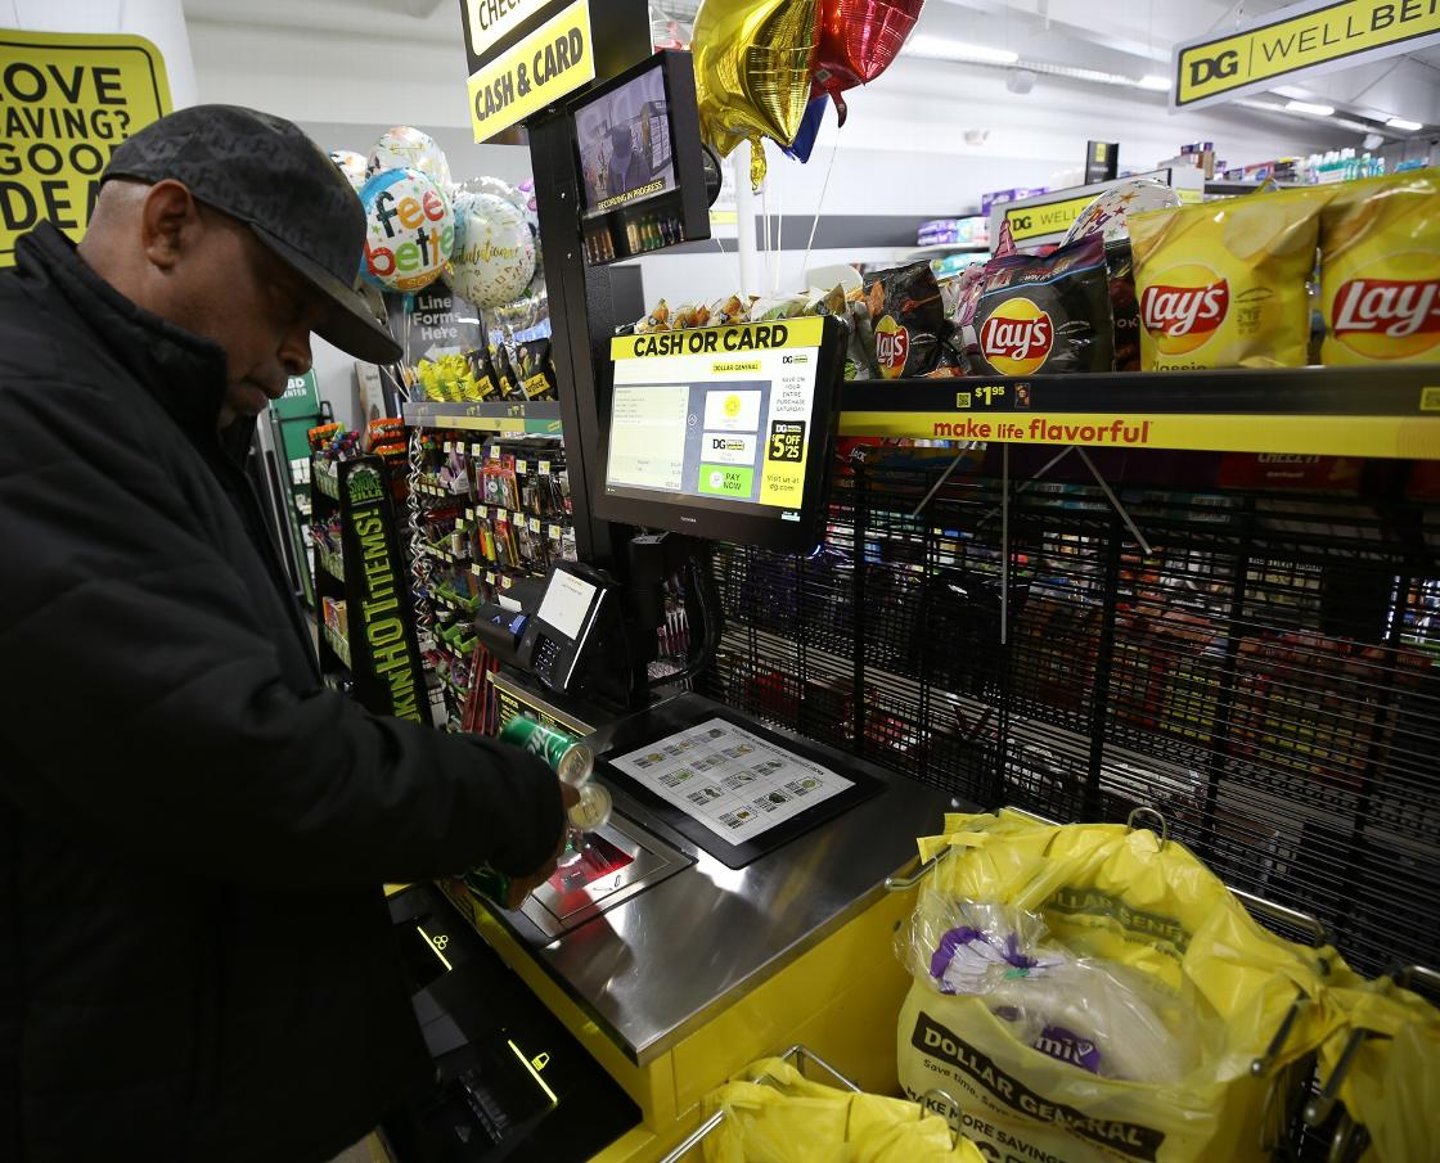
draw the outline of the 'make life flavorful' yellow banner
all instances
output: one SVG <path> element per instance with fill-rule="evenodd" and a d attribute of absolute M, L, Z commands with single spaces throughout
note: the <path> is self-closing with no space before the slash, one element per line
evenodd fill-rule
<path fill-rule="evenodd" d="M 475 141 L 484 142 L 595 78 L 596 74 L 588 0 L 578 0 L 520 42 L 472 74 L 467 85 Z"/>
<path fill-rule="evenodd" d="M 1203 415 L 1152 413 L 1016 413 L 967 416 L 956 412 L 904 412 L 842 411 L 839 426 L 840 435 L 893 436 L 948 440 L 1091 447 L 1138 448 L 1367 457 L 1430 459 L 1440 457 L 1440 417 Z"/>
<path fill-rule="evenodd" d="M 3 119 L 3 135 L 0 139 L 0 266 L 13 265 L 16 239 L 46 219 L 77 240 L 84 234 L 99 188 L 100 177 L 113 152 L 124 139 L 170 111 L 168 81 L 161 52 L 147 39 L 130 35 L 36 33 L 5 31 L 0 32 L 0 115 Z"/>
<path fill-rule="evenodd" d="M 1440 41 L 1440 0 L 1312 0 L 1307 4 L 1289 6 L 1239 29 L 1194 40 L 1177 46 L 1172 89 L 1172 108 L 1196 108 L 1259 90 L 1273 89 L 1280 78 L 1290 81 L 1301 75 L 1322 73 L 1368 61 L 1416 51 Z"/>

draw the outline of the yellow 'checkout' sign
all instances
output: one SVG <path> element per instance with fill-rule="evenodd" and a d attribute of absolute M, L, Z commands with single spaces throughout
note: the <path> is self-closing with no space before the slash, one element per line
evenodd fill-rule
<path fill-rule="evenodd" d="M 596 74 L 588 0 L 578 0 L 507 51 L 472 74 L 468 86 L 474 139 L 483 142 L 592 80 Z"/>
<path fill-rule="evenodd" d="M 539 13 L 546 6 L 547 0 L 464 0 L 462 8 L 471 51 L 476 57 L 482 56 L 492 47 L 527 20 Z"/>
<path fill-rule="evenodd" d="M 0 137 L 0 266 L 13 265 L 16 239 L 47 218 L 77 241 L 84 234 L 99 189 L 100 177 L 113 152 L 127 137 L 170 111 L 168 81 L 161 53 L 149 40 L 130 35 L 35 33 L 0 31 L 0 112 L 5 130 Z"/>
<path fill-rule="evenodd" d="M 1222 35 L 1214 35 L 1180 45 L 1176 50 L 1172 106 L 1194 108 L 1232 98 L 1254 90 L 1273 89 L 1278 78 L 1293 81 L 1298 75 L 1322 73 L 1402 53 L 1414 52 L 1440 40 L 1440 0 L 1313 0 L 1299 13 L 1293 5 L 1282 10 L 1278 19 L 1261 19 Z"/>

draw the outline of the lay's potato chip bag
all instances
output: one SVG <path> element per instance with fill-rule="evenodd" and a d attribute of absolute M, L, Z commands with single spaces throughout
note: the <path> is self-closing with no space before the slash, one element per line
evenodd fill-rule
<path fill-rule="evenodd" d="M 1433 169 L 1350 183 L 1339 188 L 1321 215 L 1322 307 L 1326 329 L 1320 360 L 1327 365 L 1415 362 L 1440 362 L 1440 170 Z"/>
<path fill-rule="evenodd" d="M 1305 283 L 1314 266 L 1320 208 L 1330 195 L 1323 191 L 1291 190 L 1137 214 L 1129 218 L 1140 312 L 1141 365 L 1143 370 L 1243 367 L 1303 366 L 1306 362 L 1311 320 Z"/>

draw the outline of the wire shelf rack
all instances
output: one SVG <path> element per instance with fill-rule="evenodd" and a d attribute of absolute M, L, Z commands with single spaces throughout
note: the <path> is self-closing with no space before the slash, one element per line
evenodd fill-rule
<path fill-rule="evenodd" d="M 1320 918 L 1352 965 L 1367 973 L 1440 960 L 1440 674 L 1440 506 L 1411 493 L 1401 465 L 1363 474 L 1347 493 L 1219 488 L 1214 457 L 1177 464 L 1174 454 L 1134 454 L 1112 488 L 1073 459 L 1039 479 L 1031 469 L 1008 474 L 995 449 L 952 471 L 957 449 L 916 449 L 877 460 L 836 463 L 826 537 L 819 551 L 804 559 L 728 545 L 715 560 L 728 625 L 710 682 L 723 700 L 981 805 L 1022 807 L 1053 819 L 1122 821 L 1136 805 L 1157 807 L 1184 841 L 1231 884 Z"/>

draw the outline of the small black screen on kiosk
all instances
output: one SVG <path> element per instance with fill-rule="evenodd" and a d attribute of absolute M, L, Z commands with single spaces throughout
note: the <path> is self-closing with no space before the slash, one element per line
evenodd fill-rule
<path fill-rule="evenodd" d="M 706 176 L 707 155 L 701 141 L 692 54 L 688 52 L 665 49 L 569 104 L 581 187 L 579 213 L 585 264 L 605 265 L 686 242 L 710 237 L 710 190 Z"/>
<path fill-rule="evenodd" d="M 841 329 L 834 318 L 813 317 L 735 327 L 666 332 L 619 337 L 611 341 L 615 372 L 603 493 L 597 500 L 597 512 L 606 519 L 775 549 L 808 550 L 814 546 L 822 489 L 829 466 Z"/>
<path fill-rule="evenodd" d="M 664 69 L 658 64 L 575 110 L 575 122 L 580 151 L 586 213 L 603 213 L 677 188 L 677 177 L 671 138 L 669 109 Z"/>

